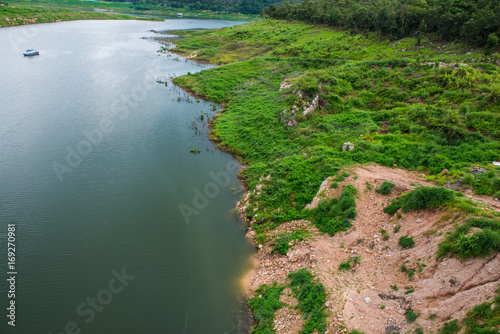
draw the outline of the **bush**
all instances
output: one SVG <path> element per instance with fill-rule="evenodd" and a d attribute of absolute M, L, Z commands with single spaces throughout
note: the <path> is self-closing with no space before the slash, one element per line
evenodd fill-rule
<path fill-rule="evenodd" d="M 301 229 L 296 231 L 292 234 L 281 233 L 276 239 L 275 237 L 275 246 L 271 251 L 271 253 L 278 252 L 279 252 L 279 254 L 283 255 L 287 254 L 287 251 L 291 248 L 290 243 L 291 242 L 297 240 L 304 240 L 307 234 L 306 231 L 305 231 Z"/>
<path fill-rule="evenodd" d="M 439 244 L 438 257 L 440 257 L 448 253 L 454 254 L 463 258 L 487 256 L 494 251 L 500 251 L 500 221 L 493 219 L 491 220 L 483 218 L 473 218 L 468 220 L 465 224 L 457 226 L 454 232 L 448 236 L 444 241 Z M 470 235 L 468 233 L 472 227 L 480 228 L 482 230 Z"/>
<path fill-rule="evenodd" d="M 415 243 L 413 239 L 413 237 L 403 236 L 399 238 L 399 245 L 403 247 L 404 248 L 413 248 Z"/>
<path fill-rule="evenodd" d="M 421 210 L 427 208 L 436 208 L 452 201 L 455 197 L 455 192 L 442 187 L 434 187 L 420 186 L 392 201 L 390 205 L 384 208 L 384 213 L 393 214 L 401 208 L 403 212 L 407 212 L 415 210 Z"/>
<path fill-rule="evenodd" d="M 461 328 L 462 327 L 458 324 L 458 320 L 454 320 L 444 324 L 443 326 L 439 331 L 440 334 L 454 334 L 459 332 Z"/>
<path fill-rule="evenodd" d="M 248 302 L 249 307 L 252 309 L 256 324 L 252 329 L 252 333 L 257 334 L 272 333 L 274 330 L 274 317 L 275 311 L 283 307 L 284 305 L 279 299 L 284 287 L 282 286 L 278 286 L 274 281 L 272 286 L 261 285 L 256 291 L 256 295 Z"/>
<path fill-rule="evenodd" d="M 400 197 L 401 199 L 401 205 L 403 212 L 406 212 L 414 210 L 420 210 L 426 208 L 436 208 L 442 205 L 451 200 L 455 198 L 455 193 L 452 191 L 442 187 L 431 187 L 423 186 L 415 189 L 404 195 Z"/>
<path fill-rule="evenodd" d="M 392 201 L 387 207 L 385 207 L 383 211 L 388 214 L 393 214 L 398 211 L 401 207 L 400 203 L 399 202 L 395 200 L 396 201 Z"/>
<path fill-rule="evenodd" d="M 386 195 L 390 193 L 391 193 L 393 187 L 395 187 L 395 184 L 392 183 L 387 181 L 384 181 L 379 189 L 376 189 L 376 192 L 381 194 Z"/>
<path fill-rule="evenodd" d="M 419 316 L 412 310 L 408 310 L 405 314 L 405 316 L 407 320 L 409 323 L 413 323 L 416 319 Z"/>
<path fill-rule="evenodd" d="M 474 180 L 474 176 L 472 174 L 468 173 L 462 178 L 462 183 L 465 185 L 471 186 L 473 184 Z"/>
<path fill-rule="evenodd" d="M 352 226 L 350 219 L 355 219 L 357 215 L 355 200 L 354 195 L 358 192 L 352 185 L 348 185 L 343 190 L 339 199 L 333 198 L 329 201 L 325 199 L 321 200 L 318 204 L 318 207 L 312 212 L 315 216 L 315 226 L 321 231 L 327 233 L 331 236 L 335 235 L 338 231 L 347 229 Z"/>
<path fill-rule="evenodd" d="M 326 318 L 327 316 L 324 304 L 326 301 L 326 292 L 323 285 L 314 281 L 314 275 L 309 272 L 305 269 L 302 269 L 289 274 L 292 290 L 298 299 L 299 303 L 298 307 L 307 319 L 301 332 L 306 334 L 313 333 L 317 330 L 318 332 L 322 333 L 326 332 Z"/>

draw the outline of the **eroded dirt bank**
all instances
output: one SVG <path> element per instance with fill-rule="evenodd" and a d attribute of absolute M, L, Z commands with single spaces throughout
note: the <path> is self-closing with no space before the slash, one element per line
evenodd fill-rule
<path fill-rule="evenodd" d="M 303 268 L 310 270 L 326 288 L 328 293 L 327 307 L 330 314 L 327 333 L 347 332 L 353 328 L 367 333 L 390 333 L 395 330 L 402 333 L 411 328 L 421 327 L 426 331 L 436 331 L 448 320 L 461 319 L 472 306 L 492 299 L 500 282 L 500 257 L 497 252 L 488 257 L 465 260 L 449 257 L 436 259 L 438 244 L 444 237 L 446 232 L 453 229 L 452 216 L 444 209 L 426 210 L 403 213 L 401 217 L 385 214 L 382 209 L 394 198 L 418 185 L 433 185 L 417 172 L 371 165 L 354 167 L 346 171 L 350 174 L 335 190 L 329 186 L 333 178 L 326 179 L 309 207 L 317 206 L 318 200 L 340 195 L 342 185 L 353 184 L 358 190 L 356 204 L 358 215 L 351 228 L 332 237 L 321 233 L 308 221 L 300 220 L 284 223 L 272 232 L 273 236 L 285 231 L 292 232 L 301 228 L 307 229 L 312 237 L 294 245 L 286 255 L 271 254 L 272 241 L 258 246 L 256 269 L 249 280 L 249 297 L 261 284 L 282 283 L 286 280 L 288 273 Z M 274 324 L 276 333 L 299 333 L 304 321 L 300 313 L 293 307 L 298 301 L 290 295 L 290 291 L 285 290 L 281 300 L 287 305 L 276 312 Z M 500 205 L 495 199 L 468 194 L 475 200 L 497 211 Z M 396 186 L 390 195 L 380 195 L 374 191 L 385 181 L 394 182 Z M 397 240 L 404 235 L 412 235 L 415 241 L 415 247 L 403 250 Z M 354 263 L 350 270 L 340 271 L 339 264 L 353 257 L 360 257 L 360 263 Z M 414 323 L 408 324 L 404 313 L 411 309 L 419 315 Z M 237 205 L 243 217 L 247 202 L 247 196 Z M 255 232 L 250 228 L 246 236 L 254 241 Z M 401 269 L 402 265 L 414 273 L 412 277 Z"/>

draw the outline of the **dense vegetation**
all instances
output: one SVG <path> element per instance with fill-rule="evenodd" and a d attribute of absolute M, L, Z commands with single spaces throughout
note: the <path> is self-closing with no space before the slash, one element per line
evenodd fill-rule
<path fill-rule="evenodd" d="M 335 196 L 330 200 L 323 199 L 318 203 L 318 207 L 312 211 L 312 220 L 321 232 L 328 233 L 331 237 L 341 230 L 346 230 L 353 225 L 349 221 L 356 218 L 357 213 L 356 208 L 355 197 L 354 197 L 357 192 L 356 188 L 351 185 L 347 185 L 343 190 L 338 200 Z"/>
<path fill-rule="evenodd" d="M 309 334 L 317 332 L 322 333 L 326 332 L 326 318 L 327 316 L 325 304 L 327 296 L 324 285 L 316 281 L 314 275 L 305 269 L 289 273 L 289 281 L 282 285 L 278 285 L 275 281 L 272 286 L 262 285 L 257 290 L 254 297 L 248 302 L 253 312 L 256 322 L 255 326 L 251 329 L 253 334 L 267 334 L 274 333 L 274 322 L 275 312 L 286 305 L 279 300 L 281 295 L 286 287 L 290 287 L 294 296 L 298 301 L 298 308 L 302 313 L 306 320 L 300 333 Z"/>
<path fill-rule="evenodd" d="M 313 218 L 304 208 L 311 201 L 324 179 L 337 173 L 345 164 L 374 162 L 386 166 L 424 171 L 465 188 L 471 187 L 479 193 L 499 196 L 499 170 L 490 163 L 497 160 L 500 149 L 500 68 L 494 64 L 480 61 L 484 50 L 470 51 L 460 44 L 449 45 L 443 53 L 444 45 L 426 35 L 421 42 L 426 48 L 416 47 L 417 38 L 405 38 L 395 43 L 385 40 L 378 42 L 378 34 L 353 35 L 349 32 L 294 22 L 263 20 L 243 26 L 238 26 L 215 31 L 189 31 L 180 33 L 189 38 L 176 40 L 178 52 L 186 54 L 197 52 L 197 59 L 228 65 L 177 78 L 176 83 L 208 99 L 225 103 L 225 111 L 214 124 L 212 138 L 229 151 L 241 157 L 248 167 L 241 175 L 250 190 L 262 183 L 259 196 L 251 195 L 247 216 L 257 223 L 253 227 L 257 233 L 262 233 L 282 222 L 297 219 L 311 219 L 317 222 L 336 203 L 324 203 Z M 439 188 L 435 190 L 420 190 L 408 199 L 405 209 L 421 202 L 421 194 L 447 199 L 451 192 Z M 289 127 L 282 119 L 283 114 L 291 115 L 293 110 L 300 110 L 315 98 L 319 101 L 317 110 L 304 117 L 300 111 L 292 115 L 296 123 Z M 485 171 L 474 175 L 468 174 L 471 166 L 482 166 Z M 341 148 L 344 142 L 353 142 L 355 149 L 343 152 Z M 279 89 L 284 82 L 292 86 Z M 423 207 L 434 205 L 432 200 Z"/>
<path fill-rule="evenodd" d="M 327 316 L 325 304 L 327 298 L 325 288 L 321 283 L 315 281 L 313 275 L 305 269 L 302 269 L 289 274 L 292 290 L 299 301 L 298 309 L 301 311 L 306 321 L 300 334 L 310 334 L 318 332 L 321 333 L 325 333 L 327 328 L 326 318 Z"/>
<path fill-rule="evenodd" d="M 251 191 L 259 184 L 259 191 L 251 193 L 246 215 L 251 221 L 257 240 L 264 240 L 267 233 L 283 222 L 298 219 L 309 219 L 321 230 L 331 234 L 348 227 L 355 216 L 355 189 L 351 186 L 342 187 L 347 172 L 341 172 L 346 165 L 372 162 L 390 167 L 417 170 L 427 174 L 440 184 L 454 183 L 455 188 L 473 190 L 478 193 L 500 197 L 499 169 L 491 163 L 499 160 L 500 144 L 500 72 L 497 54 L 492 60 L 484 59 L 485 49 L 472 50 L 461 43 L 441 43 L 436 35 L 424 35 L 392 41 L 376 32 L 354 34 L 350 31 L 277 20 L 263 20 L 243 26 L 238 26 L 215 31 L 185 31 L 180 33 L 185 39 L 175 40 L 178 53 L 196 55 L 195 59 L 226 65 L 175 79 L 176 83 L 205 98 L 223 103 L 225 108 L 212 125 L 212 139 L 237 156 L 248 166 L 240 175 Z M 418 187 L 392 201 L 392 212 L 418 210 L 444 206 L 465 216 L 479 215 L 479 206 L 464 198 L 462 194 L 440 187 Z M 451 233 L 442 253 L 461 255 L 464 250 L 472 256 L 484 255 L 496 249 L 495 224 L 491 219 L 486 222 L 469 222 L 471 228 L 480 228 L 487 237 L 478 236 L 472 240 L 473 250 L 455 244 L 458 239 Z M 319 287 L 302 290 L 306 283 L 294 285 L 294 293 L 300 299 L 299 308 L 307 318 L 305 332 L 314 328 L 321 332 L 324 315 L 321 304 L 325 296 Z M 316 210 L 305 209 L 314 197 L 323 181 L 329 176 L 335 176 L 331 184 L 341 195 L 334 199 L 321 201 Z M 290 242 L 299 239 L 297 234 L 279 236 L 275 240 L 277 252 L 285 253 Z M 402 236 L 400 240 L 401 247 L 413 247 L 415 242 L 411 236 Z M 300 280 L 315 284 L 311 274 L 300 273 Z M 340 265 L 338 270 L 347 270 L 354 263 L 354 259 Z M 302 112 L 312 105 L 315 100 L 318 108 L 306 115 Z M 392 185 L 386 184 L 378 190 L 382 193 L 390 193 Z M 353 143 L 354 150 L 341 150 L 345 142 Z M 408 312 L 408 320 L 414 320 L 419 314 Z"/>
<path fill-rule="evenodd" d="M 156 9 L 163 6 L 194 11 L 199 10 L 204 10 L 230 12 L 237 12 L 247 14 L 260 14 L 263 9 L 269 5 L 281 3 L 281 0 L 135 0 L 134 2 L 136 8 L 149 9 L 154 8 Z M 112 0 L 110 1 L 127 2 L 130 0 Z"/>
<path fill-rule="evenodd" d="M 264 15 L 276 19 L 299 20 L 311 23 L 320 23 L 338 27 L 345 27 L 358 31 L 373 31 L 396 38 L 415 36 L 419 37 L 423 34 L 436 32 L 443 40 L 453 41 L 459 38 L 468 43 L 484 46 L 490 37 L 490 43 L 498 43 L 498 36 L 500 36 L 500 3 L 495 0 L 474 0 L 470 1 L 460 0 L 451 1 L 443 0 L 416 0 L 412 1 L 392 0 L 381 0 L 368 2 L 360 0 L 349 1 L 339 0 L 306 0 L 296 4 L 286 3 L 281 6 L 271 6 L 264 11 Z"/>
<path fill-rule="evenodd" d="M 452 191 L 442 187 L 432 187 L 420 186 L 400 196 L 392 201 L 390 205 L 383 209 L 385 213 L 392 214 L 401 208 L 403 212 L 407 212 L 415 210 L 421 210 L 427 208 L 431 209 L 439 207 L 455 199 L 455 193 Z"/>
<path fill-rule="evenodd" d="M 448 235 L 444 241 L 439 244 L 438 258 L 449 253 L 450 254 L 464 258 L 483 256 L 489 255 L 494 251 L 500 251 L 500 221 L 495 219 L 477 218 L 473 218 L 461 225 L 456 226 L 455 230 Z M 472 228 L 476 228 L 476 232 L 470 233 Z"/>
<path fill-rule="evenodd" d="M 283 286 L 278 286 L 275 281 L 272 286 L 261 285 L 256 291 L 256 295 L 248 303 L 253 312 L 256 323 L 251 333 L 262 334 L 274 333 L 274 315 L 275 311 L 283 307 L 284 305 L 279 299 L 285 287 Z"/>

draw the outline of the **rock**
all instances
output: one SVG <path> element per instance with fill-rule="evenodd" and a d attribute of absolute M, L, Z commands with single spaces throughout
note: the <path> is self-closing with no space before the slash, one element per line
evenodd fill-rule
<path fill-rule="evenodd" d="M 292 88 L 292 84 L 288 82 L 285 80 L 282 82 L 281 82 L 279 91 L 281 91 L 285 89 L 289 89 Z"/>
<path fill-rule="evenodd" d="M 440 173 L 441 174 L 445 174 L 449 171 L 447 169 L 443 169 Z"/>
<path fill-rule="evenodd" d="M 354 144 L 349 142 L 347 142 L 343 144 L 342 148 L 342 152 L 347 151 L 345 150 L 350 151 L 354 149 Z"/>
<path fill-rule="evenodd" d="M 304 108 L 303 115 L 305 116 L 310 113 L 315 111 L 317 107 L 319 104 L 319 96 L 320 95 L 317 94 L 313 95 L 313 99 L 309 104 L 308 102 Z"/>
<path fill-rule="evenodd" d="M 368 303 L 372 300 L 368 297 L 365 297 L 364 300 L 367 304 Z"/>
<path fill-rule="evenodd" d="M 395 326 L 388 326 L 385 328 L 385 332 L 386 334 L 399 333 L 400 329 L 399 327 Z"/>
<path fill-rule="evenodd" d="M 479 174 L 483 174 L 487 172 L 485 169 L 477 167 L 474 167 L 470 169 L 469 173 L 473 175 Z"/>

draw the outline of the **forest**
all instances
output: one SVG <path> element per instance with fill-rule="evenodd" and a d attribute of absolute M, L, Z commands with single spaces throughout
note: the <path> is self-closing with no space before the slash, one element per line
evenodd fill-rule
<path fill-rule="evenodd" d="M 157 9 L 162 6 L 173 7 L 173 8 L 186 9 L 191 11 L 206 10 L 221 12 L 239 13 L 248 14 L 259 14 L 267 7 L 274 4 L 275 5 L 283 2 L 279 0 L 201 0 L 134 0 L 135 8 L 144 10 L 151 9 Z M 129 2 L 129 0 L 112 0 L 110 1 Z"/>
<path fill-rule="evenodd" d="M 446 41 L 455 41 L 459 39 L 469 44 L 483 46 L 488 42 L 492 43 L 500 34 L 500 1 L 496 0 L 378 0 L 371 1 L 357 0 L 350 1 L 341 0 L 306 0 L 295 5 L 287 2 L 280 6 L 271 5 L 263 11 L 263 15 L 270 18 L 290 20 L 297 20 L 315 24 L 325 24 L 330 26 L 347 28 L 355 32 L 363 32 L 370 31 L 398 39 L 412 36 L 417 38 L 426 33 L 437 33 L 440 39 Z"/>

